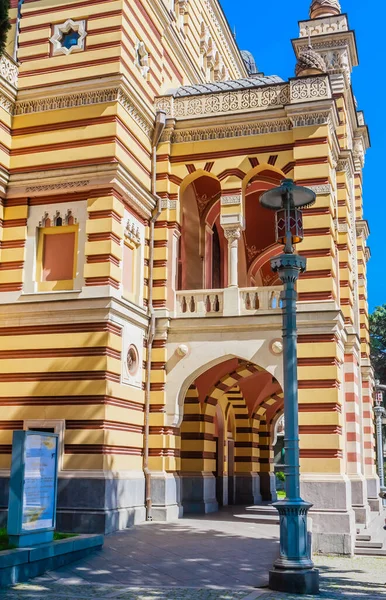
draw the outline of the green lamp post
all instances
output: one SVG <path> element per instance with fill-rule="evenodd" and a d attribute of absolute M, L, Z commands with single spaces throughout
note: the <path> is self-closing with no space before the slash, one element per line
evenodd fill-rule
<path fill-rule="evenodd" d="M 271 260 L 272 271 L 277 272 L 284 285 L 282 296 L 283 333 L 285 448 L 286 498 L 274 504 L 280 515 L 280 555 L 269 574 L 269 588 L 278 591 L 300 594 L 315 594 L 319 592 L 319 572 L 314 567 L 311 557 L 307 526 L 307 514 L 312 505 L 300 498 L 299 437 L 298 412 L 297 343 L 296 308 L 296 282 L 300 274 L 306 270 L 306 259 L 294 253 L 294 246 L 304 238 L 301 208 L 312 205 L 315 201 L 316 197 L 313 191 L 307 188 L 296 186 L 291 179 L 286 179 L 281 182 L 281 186 L 265 192 L 259 200 L 263 207 L 276 211 L 276 241 L 284 245 L 284 253 Z"/>

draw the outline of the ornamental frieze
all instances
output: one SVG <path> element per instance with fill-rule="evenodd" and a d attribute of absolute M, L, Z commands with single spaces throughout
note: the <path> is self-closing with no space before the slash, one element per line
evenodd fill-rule
<path fill-rule="evenodd" d="M 18 69 L 17 64 L 6 55 L 2 55 L 0 58 L 0 77 L 10 84 L 17 89 L 18 77 Z"/>
<path fill-rule="evenodd" d="M 161 140 L 162 142 L 185 143 L 200 141 L 260 135 L 272 133 L 278 133 L 288 131 L 292 128 L 291 124 L 291 120 L 287 118 L 282 119 L 253 122 L 241 124 L 224 125 L 220 127 L 194 128 L 190 129 L 178 130 L 166 129 L 163 134 Z"/>

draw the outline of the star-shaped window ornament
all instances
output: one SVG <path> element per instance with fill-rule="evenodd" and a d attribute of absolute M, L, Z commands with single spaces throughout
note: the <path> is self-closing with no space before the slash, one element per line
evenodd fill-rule
<path fill-rule="evenodd" d="M 75 21 L 68 19 L 67 21 L 61 24 L 56 24 L 54 27 L 54 32 L 50 40 L 53 46 L 53 54 L 56 55 L 63 54 L 67 55 L 73 52 L 78 52 L 84 50 L 84 42 L 87 34 L 85 28 L 86 24 L 85 20 Z"/>

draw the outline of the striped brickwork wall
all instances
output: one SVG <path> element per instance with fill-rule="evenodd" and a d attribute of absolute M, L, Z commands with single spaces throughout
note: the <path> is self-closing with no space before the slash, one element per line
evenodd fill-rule
<path fill-rule="evenodd" d="M 0 328 L 1 351 L 0 356 L 0 403 L 8 419 L 2 421 L 0 436 L 2 450 L 1 468 L 9 468 L 11 436 L 10 422 L 33 420 L 65 420 L 65 431 L 63 469 L 124 469 L 140 470 L 142 465 L 143 395 L 141 391 L 129 390 L 120 385 L 121 361 L 121 328 L 110 322 L 92 320 L 75 322 Z"/>
<path fill-rule="evenodd" d="M 150 106 L 155 95 L 182 84 L 206 80 L 208 73 L 207 61 L 202 59 L 204 55 L 201 40 L 202 23 L 205 23 L 213 50 L 213 62 L 218 52 L 232 79 L 244 75 L 244 66 L 226 22 L 216 2 L 207 3 L 214 6 L 214 10 L 203 7 L 199 0 L 194 0 L 186 4 L 183 19 L 179 13 L 180 3 L 175 2 L 172 7 L 167 6 L 168 2 L 157 3 L 151 0 L 130 2 L 126 0 L 89 0 L 83 3 L 76 0 L 58 4 L 43 0 L 25 1 L 22 8 L 22 22 L 19 41 L 19 59 L 21 63 L 21 88 L 74 81 L 111 74 L 122 73 L 137 86 Z M 49 40 L 53 33 L 53 26 L 70 18 L 75 21 L 85 19 L 87 35 L 85 45 L 85 52 L 73 53 L 69 56 L 52 56 L 52 48 Z M 143 40 L 150 58 L 150 73 L 144 78 L 136 65 L 136 43 Z M 11 23 L 15 23 L 17 0 L 12 0 Z M 10 32 L 9 53 L 13 52 L 14 29 Z M 205 55 L 210 53 L 210 48 L 206 48 Z"/>

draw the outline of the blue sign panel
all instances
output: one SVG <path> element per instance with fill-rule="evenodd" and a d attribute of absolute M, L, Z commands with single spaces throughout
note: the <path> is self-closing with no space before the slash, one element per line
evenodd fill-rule
<path fill-rule="evenodd" d="M 15 431 L 13 437 L 12 459 L 8 521 L 8 532 L 11 543 L 21 546 L 52 541 L 55 524 L 57 480 L 58 446 L 58 434 L 29 431 Z"/>

